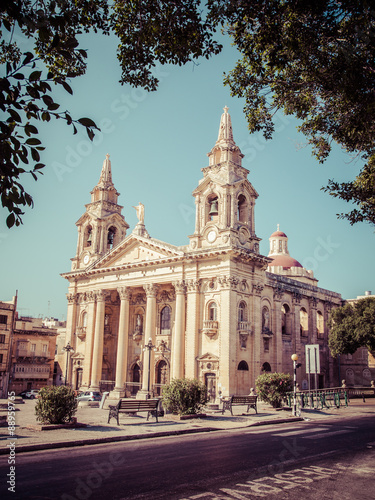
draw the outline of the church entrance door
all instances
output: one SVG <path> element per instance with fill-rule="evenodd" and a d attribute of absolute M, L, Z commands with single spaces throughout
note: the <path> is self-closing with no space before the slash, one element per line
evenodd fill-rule
<path fill-rule="evenodd" d="M 206 373 L 205 376 L 205 384 L 207 388 L 207 391 L 209 399 L 208 402 L 210 403 L 214 403 L 216 398 L 216 375 L 213 373 Z"/>

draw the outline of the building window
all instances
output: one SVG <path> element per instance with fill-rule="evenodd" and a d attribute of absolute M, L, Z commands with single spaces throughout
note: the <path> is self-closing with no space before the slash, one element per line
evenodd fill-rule
<path fill-rule="evenodd" d="M 301 336 L 308 336 L 308 314 L 305 308 L 302 307 L 300 311 L 300 330 Z"/>
<path fill-rule="evenodd" d="M 237 370 L 249 371 L 247 370 L 249 370 L 248 363 L 246 361 L 242 360 L 239 364 Z"/>
<path fill-rule="evenodd" d="M 238 204 L 237 209 L 238 207 L 238 214 L 237 214 L 239 222 L 247 222 L 248 206 L 247 200 L 245 196 L 241 194 L 238 198 Z"/>
<path fill-rule="evenodd" d="M 170 333 L 171 315 L 171 311 L 169 306 L 164 306 L 160 313 L 160 333 L 163 334 L 168 334 Z"/>
<path fill-rule="evenodd" d="M 211 321 L 217 321 L 217 306 L 215 302 L 211 302 L 208 307 L 208 319 Z"/>
<path fill-rule="evenodd" d="M 1 352 L 0 357 L 0 363 L 3 363 L 3 355 Z"/>
<path fill-rule="evenodd" d="M 43 354 L 46 354 L 47 352 L 47 344 L 43 344 L 42 349 Z"/>
<path fill-rule="evenodd" d="M 268 362 L 264 362 L 266 363 L 263 363 L 262 368 L 262 372 L 271 372 L 271 367 L 269 363 Z"/>
<path fill-rule="evenodd" d="M 36 350 L 36 344 L 31 344 L 31 352 L 35 352 Z"/>
<path fill-rule="evenodd" d="M 291 333 L 291 324 L 290 309 L 288 305 L 284 303 L 281 309 L 282 315 L 282 334 L 286 335 Z"/>
<path fill-rule="evenodd" d="M 0 324 L 8 325 L 7 324 L 7 315 L 0 315 Z"/>
<path fill-rule="evenodd" d="M 238 320 L 240 323 L 243 322 L 247 321 L 246 314 L 246 306 L 245 302 L 241 302 L 239 305 L 238 310 Z"/>
<path fill-rule="evenodd" d="M 4 344 L 5 342 L 5 334 L 0 334 L 0 344 Z"/>
<path fill-rule="evenodd" d="M 319 311 L 317 311 L 317 334 L 318 338 L 324 338 L 324 321 L 323 314 Z"/>

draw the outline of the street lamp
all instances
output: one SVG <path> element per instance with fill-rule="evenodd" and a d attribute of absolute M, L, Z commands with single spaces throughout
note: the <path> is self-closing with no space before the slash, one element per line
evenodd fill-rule
<path fill-rule="evenodd" d="M 64 384 L 66 387 L 67 383 L 68 365 L 69 361 L 69 353 L 72 352 L 74 353 L 74 348 L 70 345 L 69 341 L 68 343 L 65 347 L 61 348 L 67 352 L 66 368 L 65 379 L 65 384 Z"/>
<path fill-rule="evenodd" d="M 301 363 L 297 363 L 298 359 L 298 355 L 294 353 L 291 357 L 291 358 L 293 362 L 294 375 L 293 382 L 293 413 L 292 411 L 293 416 L 297 416 L 297 408 L 296 410 L 297 405 L 296 392 L 296 388 L 297 374 L 296 369 L 301 366 Z"/>
<path fill-rule="evenodd" d="M 156 347 L 152 344 L 152 340 L 150 337 L 149 340 L 147 344 L 146 343 L 143 349 L 144 353 L 147 349 L 149 353 L 148 364 L 148 378 L 147 391 L 147 395 L 146 399 L 149 399 L 150 395 L 150 378 L 151 358 L 151 350 Z"/>

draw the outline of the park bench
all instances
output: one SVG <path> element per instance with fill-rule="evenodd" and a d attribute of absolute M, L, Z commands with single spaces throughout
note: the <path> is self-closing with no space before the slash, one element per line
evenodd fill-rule
<path fill-rule="evenodd" d="M 234 395 L 226 399 L 222 399 L 223 404 L 223 408 L 222 413 L 223 415 L 225 410 L 229 410 L 233 416 L 233 412 L 232 410 L 233 406 L 247 406 L 246 412 L 248 412 L 249 408 L 253 408 L 257 414 L 257 395 L 240 396 Z"/>
<path fill-rule="evenodd" d="M 147 421 L 149 418 L 150 414 L 156 417 L 156 422 L 158 422 L 158 414 L 162 414 L 158 411 L 159 399 L 149 399 L 145 400 L 129 399 L 120 399 L 117 405 L 109 405 L 109 409 L 108 424 L 111 418 L 113 417 L 117 419 L 117 425 L 119 425 L 119 413 L 130 413 L 147 412 Z"/>

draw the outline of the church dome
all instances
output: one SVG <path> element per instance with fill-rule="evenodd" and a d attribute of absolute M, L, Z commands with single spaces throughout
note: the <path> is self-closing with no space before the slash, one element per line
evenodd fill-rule
<path fill-rule="evenodd" d="M 287 238 L 287 235 L 283 232 L 279 230 L 275 231 L 270 237 L 270 238 L 277 237 L 283 237 Z"/>
<path fill-rule="evenodd" d="M 289 269 L 292 267 L 298 267 L 302 268 L 303 267 L 297 260 L 293 258 L 289 255 L 283 255 L 279 254 L 274 257 L 272 255 L 268 256 L 274 260 L 269 264 L 269 267 L 281 266 L 285 269 Z"/>

